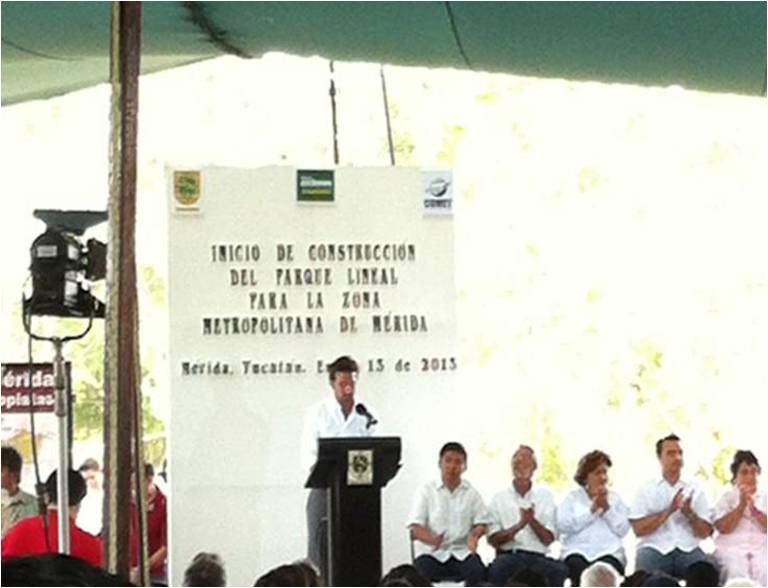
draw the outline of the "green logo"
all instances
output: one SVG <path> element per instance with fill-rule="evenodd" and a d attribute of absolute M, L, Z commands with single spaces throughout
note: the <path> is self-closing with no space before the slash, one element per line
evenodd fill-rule
<path fill-rule="evenodd" d="M 174 174 L 174 195 L 178 203 L 184 206 L 195 206 L 198 202 L 200 198 L 200 171 L 176 171 Z"/>
<path fill-rule="evenodd" d="M 333 170 L 297 170 L 297 200 L 300 202 L 334 202 L 334 174 Z"/>

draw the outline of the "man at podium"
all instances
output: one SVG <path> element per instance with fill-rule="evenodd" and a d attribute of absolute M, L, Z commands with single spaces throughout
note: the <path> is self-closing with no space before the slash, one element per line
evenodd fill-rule
<path fill-rule="evenodd" d="M 370 436 L 374 433 L 376 421 L 364 406 L 355 401 L 356 384 L 359 370 L 356 361 L 348 356 L 341 356 L 327 366 L 330 384 L 333 391 L 333 397 L 329 397 L 308 409 L 305 415 L 302 442 L 302 455 L 305 471 L 309 473 L 317 458 L 317 439 L 322 438 L 345 437 L 363 437 Z M 324 579 L 327 579 L 328 531 L 328 520 L 326 489 L 312 488 L 306 506 L 308 536 L 308 557 L 320 570 Z"/>

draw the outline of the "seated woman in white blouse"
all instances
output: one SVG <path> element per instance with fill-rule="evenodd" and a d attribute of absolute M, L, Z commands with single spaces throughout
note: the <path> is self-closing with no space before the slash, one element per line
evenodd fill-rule
<path fill-rule="evenodd" d="M 626 558 L 623 546 L 623 539 L 631 526 L 628 519 L 629 508 L 616 493 L 608 490 L 608 469 L 612 464 L 610 457 L 602 451 L 596 450 L 584 455 L 579 462 L 576 474 L 574 478 L 580 487 L 569 494 L 557 510 L 557 526 L 562 546 L 562 556 L 568 568 L 572 586 L 580 586 L 580 578 L 583 571 L 596 561 L 603 561 L 614 567 L 623 576 Z"/>
<path fill-rule="evenodd" d="M 766 492 L 758 488 L 758 476 L 761 470 L 757 457 L 750 451 L 740 450 L 735 453 L 731 466 L 732 478 L 732 487 L 726 491 L 717 503 L 714 510 L 715 527 L 718 532 L 715 539 L 716 555 L 722 567 L 726 580 L 737 578 L 750 578 L 762 586 L 766 586 L 766 560 L 767 556 L 766 543 Z"/>

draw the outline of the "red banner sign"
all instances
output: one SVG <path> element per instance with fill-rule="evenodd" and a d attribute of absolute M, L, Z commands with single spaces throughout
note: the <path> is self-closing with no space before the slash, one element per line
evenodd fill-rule
<path fill-rule="evenodd" d="M 1 407 L 3 413 L 28 413 L 33 404 L 35 412 L 53 412 L 55 399 L 53 365 L 48 363 L 33 363 L 30 370 L 30 364 L 2 364 L 2 392 Z"/>

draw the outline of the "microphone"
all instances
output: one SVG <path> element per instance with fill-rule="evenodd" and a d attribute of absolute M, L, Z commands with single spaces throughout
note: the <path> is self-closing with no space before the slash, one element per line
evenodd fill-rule
<path fill-rule="evenodd" d="M 363 404 L 360 403 L 356 405 L 355 409 L 357 413 L 365 417 L 367 420 L 366 428 L 370 428 L 372 426 L 377 424 L 378 420 L 374 418 Z"/>

